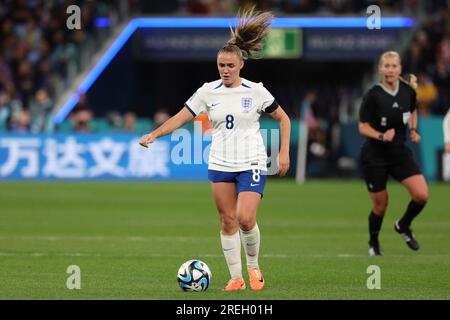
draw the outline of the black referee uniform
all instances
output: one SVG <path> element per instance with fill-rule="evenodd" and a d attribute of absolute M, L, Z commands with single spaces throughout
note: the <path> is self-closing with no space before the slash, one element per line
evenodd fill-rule
<path fill-rule="evenodd" d="M 400 80 L 396 92 L 392 92 L 380 83 L 374 86 L 365 94 L 360 110 L 360 122 L 367 123 L 376 130 L 383 133 L 392 128 L 395 128 L 395 135 L 392 142 L 384 142 L 382 134 L 377 139 L 367 138 L 361 150 L 361 162 L 363 171 L 363 175 L 369 192 L 377 192 L 385 190 L 389 175 L 400 181 L 417 174 L 422 174 L 414 160 L 411 150 L 405 144 L 407 134 L 406 129 L 408 125 L 411 114 L 416 108 L 416 91 Z"/>

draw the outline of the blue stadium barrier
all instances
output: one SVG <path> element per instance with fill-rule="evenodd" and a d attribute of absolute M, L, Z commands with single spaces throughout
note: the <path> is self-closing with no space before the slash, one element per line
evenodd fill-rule
<path fill-rule="evenodd" d="M 144 148 L 138 144 L 139 136 L 134 134 L 66 134 L 62 133 L 50 135 L 14 134 L 0 134 L 0 180 L 31 180 L 35 179 L 52 180 L 59 179 L 76 180 L 80 179 L 95 180 L 110 180 L 119 179 L 142 180 L 187 180 L 191 181 L 207 179 L 207 161 L 210 142 L 202 140 L 201 135 L 191 139 L 185 138 L 191 135 L 185 130 L 186 136 L 180 135 L 175 139 L 168 136 L 159 139 L 148 148 Z"/>

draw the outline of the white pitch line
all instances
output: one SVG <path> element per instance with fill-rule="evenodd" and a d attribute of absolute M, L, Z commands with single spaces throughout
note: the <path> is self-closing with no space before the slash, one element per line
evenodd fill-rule
<path fill-rule="evenodd" d="M 175 242 L 198 241 L 198 237 L 193 236 L 191 237 L 174 237 L 170 236 L 164 237 L 160 236 L 152 237 L 132 236 L 128 237 L 110 236 L 12 236 L 8 237 L 4 236 L 0 236 L 0 241 L 3 240 L 36 241 L 130 241 L 137 242 L 142 241 Z"/>
<path fill-rule="evenodd" d="M 0 252 L 0 257 L 11 257 L 15 256 L 24 257 L 48 257 L 52 256 L 63 257 L 118 257 L 116 256 L 125 257 L 132 257 L 139 258 L 137 257 L 150 258 L 176 258 L 180 257 L 180 254 L 167 254 L 153 253 L 135 254 L 93 253 L 69 252 L 64 253 L 58 252 Z M 297 254 L 293 255 L 283 254 L 264 254 L 260 257 L 270 259 L 289 259 L 322 258 L 371 258 L 364 254 L 331 254 L 327 255 L 321 254 L 309 254 L 305 255 Z M 205 257 L 217 258 L 224 256 L 221 254 L 195 254 L 198 258 Z M 449 256 L 449 254 L 435 254 L 433 255 L 427 255 L 427 257 L 433 256 L 438 257 Z M 392 255 L 392 257 L 410 257 L 410 255 Z"/>

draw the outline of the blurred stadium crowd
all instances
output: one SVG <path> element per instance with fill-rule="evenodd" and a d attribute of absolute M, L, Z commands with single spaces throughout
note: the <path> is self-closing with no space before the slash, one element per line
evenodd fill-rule
<path fill-rule="evenodd" d="M 133 1 L 134 7 L 152 13 L 156 12 L 161 13 L 202 15 L 215 16 L 226 16 L 233 15 L 237 12 L 238 8 L 249 5 L 255 5 L 262 10 L 271 10 L 278 16 L 289 14 L 313 14 L 324 15 L 351 14 L 365 12 L 367 7 L 372 4 L 376 4 L 382 6 L 386 14 L 392 14 L 401 13 L 407 15 L 415 14 L 418 4 L 418 0 L 399 0 L 401 1 L 389 0 L 374 1 L 366 0 L 252 0 L 190 0 L 168 0 L 159 2 L 149 2 L 142 6 L 145 1 Z"/>
<path fill-rule="evenodd" d="M 389 1 L 319 0 L 266 0 L 252 1 L 206 0 L 125 1 L 113 0 L 78 1 L 83 16 L 81 30 L 66 29 L 67 7 L 74 2 L 59 0 L 23 0 L 13 1 L 0 1 L 0 131 L 19 132 L 53 132 L 58 130 L 53 123 L 52 114 L 58 97 L 87 63 L 89 56 L 95 52 L 96 44 L 105 39 L 109 31 L 123 19 L 132 15 L 211 16 L 234 16 L 240 6 L 256 4 L 259 9 L 273 10 L 277 16 L 305 14 L 332 15 L 364 13 L 368 5 L 375 4 L 382 6 L 383 14 L 398 14 L 416 17 L 423 21 L 403 59 L 404 72 L 417 74 L 419 82 L 417 92 L 420 115 L 444 114 L 449 106 L 450 80 L 449 76 L 450 56 L 450 14 L 448 1 L 425 1 L 421 6 L 419 0 Z M 313 88 L 301 97 L 301 108 L 286 105 L 291 116 L 304 117 L 312 129 L 334 111 L 324 110 L 317 100 L 318 91 Z M 85 132 L 91 130 L 90 122 L 95 118 L 94 111 L 84 95 L 70 116 L 75 131 Z M 135 131 L 139 120 L 133 112 L 122 114 L 111 111 L 105 119 L 106 125 L 118 131 Z M 153 122 L 157 124 L 166 119 L 170 113 L 160 109 L 153 117 Z"/>
<path fill-rule="evenodd" d="M 69 30 L 66 26 L 67 13 L 66 9 L 73 1 L 47 1 L 20 0 L 16 1 L 0 1 L 0 131 L 25 132 L 30 131 L 34 133 L 55 131 L 51 115 L 54 108 L 55 98 L 69 87 L 69 83 L 82 68 L 97 41 L 101 41 L 103 29 L 96 28 L 100 17 L 108 17 L 112 23 L 117 20 L 117 13 L 115 1 L 81 1 L 79 4 L 82 16 L 80 30 Z"/>

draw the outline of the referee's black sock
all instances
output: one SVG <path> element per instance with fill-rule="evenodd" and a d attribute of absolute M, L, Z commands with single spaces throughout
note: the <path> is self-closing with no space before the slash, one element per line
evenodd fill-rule
<path fill-rule="evenodd" d="M 411 200 L 408 205 L 407 209 L 403 216 L 398 222 L 400 228 L 403 229 L 410 226 L 413 219 L 422 211 L 426 204 L 426 203 L 422 204 L 418 203 L 413 200 Z"/>
<path fill-rule="evenodd" d="M 375 214 L 372 209 L 370 213 L 369 218 L 369 226 L 370 242 L 368 242 L 372 245 L 378 246 L 379 244 L 378 239 L 378 235 L 380 231 L 384 216 L 380 216 Z"/>

